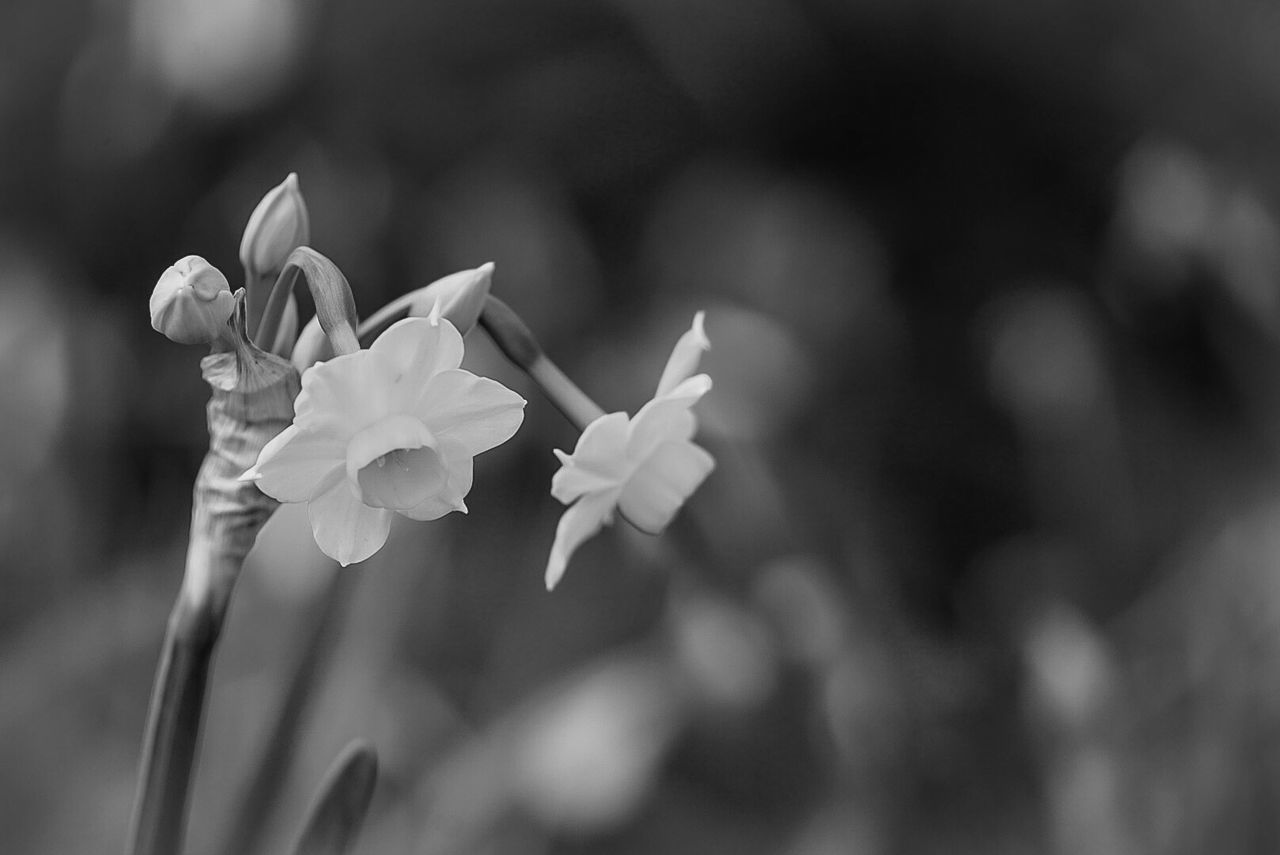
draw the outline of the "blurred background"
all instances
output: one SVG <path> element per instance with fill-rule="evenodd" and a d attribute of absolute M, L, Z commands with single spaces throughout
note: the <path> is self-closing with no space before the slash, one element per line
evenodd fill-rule
<path fill-rule="evenodd" d="M 549 352 L 606 410 L 639 408 L 695 310 L 706 309 L 714 390 L 701 405 L 701 435 L 719 466 L 663 539 L 615 526 L 581 548 L 552 596 L 541 578 L 561 507 L 548 495 L 554 448 L 573 448 L 574 431 L 478 332 L 469 337 L 469 368 L 496 376 L 530 399 L 524 430 L 478 461 L 470 515 L 396 527 L 381 554 L 341 575 L 315 548 L 299 507 L 282 508 L 265 530 L 240 582 L 217 663 L 189 833 L 191 854 L 283 852 L 325 767 L 352 737 L 377 746 L 383 770 L 358 853 L 423 853 L 1264 853 L 1280 847 L 1280 13 L 1271 3 L 1067 0 L 669 0 L 436 2 L 327 0 L 9 0 L 0 10 L 0 846 L 8 853 L 119 852 L 125 839 L 151 677 L 182 565 L 192 481 L 206 444 L 199 354 L 151 331 L 145 303 L 159 273 L 181 255 L 200 253 L 237 280 L 240 231 L 261 195 L 296 170 L 311 212 L 313 244 L 345 270 L 363 312 L 455 270 L 496 261 L 495 292 L 527 318 Z M 311 698 L 271 736 L 301 662 Z M 269 798 L 247 785 L 270 745 Z"/>

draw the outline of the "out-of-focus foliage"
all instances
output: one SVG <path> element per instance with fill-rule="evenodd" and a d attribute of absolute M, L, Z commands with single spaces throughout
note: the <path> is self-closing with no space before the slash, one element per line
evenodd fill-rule
<path fill-rule="evenodd" d="M 552 355 L 607 409 L 635 409 L 653 389 L 652 373 L 697 308 L 706 308 L 714 390 L 701 405 L 702 435 L 719 465 L 671 533 L 658 541 L 617 526 L 587 544 L 554 596 L 540 579 L 560 508 L 548 494 L 554 447 L 573 448 L 572 429 L 474 332 L 467 362 L 531 399 L 517 440 L 482 458 L 468 517 L 394 528 L 388 548 L 357 569 L 264 851 L 283 852 L 325 767 L 354 736 L 377 746 L 383 772 L 358 852 L 373 853 L 1250 853 L 1276 850 L 1280 633 L 1280 14 L 1256 2 L 677 0 L 431 2 L 119 0 L 59 3 L 12 0 L 0 12 L 0 827 L 5 853 L 115 852 L 125 836 L 151 671 L 182 562 L 190 486 L 205 443 L 198 355 L 151 332 L 145 303 L 156 278 L 174 259 L 196 252 L 231 273 L 244 222 L 263 192 L 296 170 L 310 209 L 313 244 L 344 268 L 363 312 L 446 273 L 495 261 L 494 292 L 524 315 Z M 330 572 L 296 507 L 271 521 L 241 582 L 217 664 L 190 829 L 193 855 L 221 852 L 239 796 Z"/>

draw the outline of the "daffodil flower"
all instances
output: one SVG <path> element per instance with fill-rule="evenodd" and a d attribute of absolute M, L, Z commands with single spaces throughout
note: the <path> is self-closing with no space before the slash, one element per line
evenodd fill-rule
<path fill-rule="evenodd" d="M 525 400 L 499 383 L 459 368 L 463 354 L 462 335 L 437 311 L 427 318 L 406 318 L 389 327 L 369 348 L 316 364 L 303 375 L 293 423 L 265 446 L 254 467 L 241 477 L 255 481 L 263 492 L 283 502 L 306 502 L 315 539 L 321 550 L 344 566 L 370 557 L 386 542 L 392 517 L 398 514 L 416 520 L 434 520 L 454 510 L 466 512 L 464 500 L 472 485 L 474 456 L 508 440 L 522 423 Z"/>
<path fill-rule="evenodd" d="M 615 509 L 640 530 L 657 535 L 668 525 L 681 506 L 714 468 L 713 456 L 691 441 L 697 426 L 691 408 L 713 385 L 707 374 L 694 375 L 702 353 L 710 347 L 703 328 L 704 312 L 697 312 L 690 330 L 681 337 L 671 354 L 654 396 L 632 419 L 624 412 L 608 413 L 586 426 L 571 456 L 556 448 L 555 452 L 562 465 L 552 479 L 552 497 L 569 506 L 559 523 L 544 578 L 549 591 L 558 583 L 573 552 L 604 525 L 612 523 Z"/>

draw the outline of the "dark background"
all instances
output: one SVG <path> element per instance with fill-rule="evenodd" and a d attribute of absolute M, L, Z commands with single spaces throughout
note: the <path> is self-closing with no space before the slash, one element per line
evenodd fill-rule
<path fill-rule="evenodd" d="M 125 835 L 152 670 L 182 567 L 191 483 L 205 444 L 199 354 L 151 331 L 145 303 L 159 272 L 183 254 L 200 253 L 237 280 L 239 232 L 262 193 L 296 170 L 311 212 L 313 244 L 345 270 L 363 313 L 451 271 L 496 261 L 495 290 L 533 325 L 548 352 L 606 409 L 636 410 L 650 395 L 671 346 L 701 307 L 712 343 L 700 438 L 720 464 L 670 533 L 657 541 L 618 525 L 584 546 L 551 596 L 541 578 L 560 508 L 548 495 L 554 448 L 572 448 L 574 432 L 477 332 L 468 338 L 470 368 L 497 376 L 531 400 L 521 434 L 479 460 L 469 516 L 397 526 L 381 554 L 349 570 L 312 706 L 295 726 L 297 757 L 272 808 L 262 851 L 282 851 L 323 768 L 349 738 L 369 738 L 384 768 L 359 853 L 1265 853 L 1280 844 L 1280 472 L 1280 8 L 1260 2 L 817 0 L 358 2 L 351 0 L 113 0 L 91 4 L 12 0 L 0 8 L 0 830 L 5 853 L 119 852 Z M 222 851 L 251 767 L 334 567 L 316 551 L 299 507 L 284 508 L 263 534 L 239 587 L 216 670 L 189 837 L 195 855 Z"/>

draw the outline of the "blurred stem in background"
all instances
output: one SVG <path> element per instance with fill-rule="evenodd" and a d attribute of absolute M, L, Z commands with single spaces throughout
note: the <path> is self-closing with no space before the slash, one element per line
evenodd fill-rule
<path fill-rule="evenodd" d="M 328 669 L 343 620 L 344 608 L 356 578 L 354 573 L 334 567 L 318 596 L 307 635 L 300 645 L 300 653 L 291 671 L 288 685 L 265 738 L 262 756 L 256 762 L 252 776 L 240 789 L 240 794 L 227 829 L 227 842 L 218 851 L 248 855 L 260 850 L 263 837 L 293 765 L 306 720 L 308 705 Z"/>

